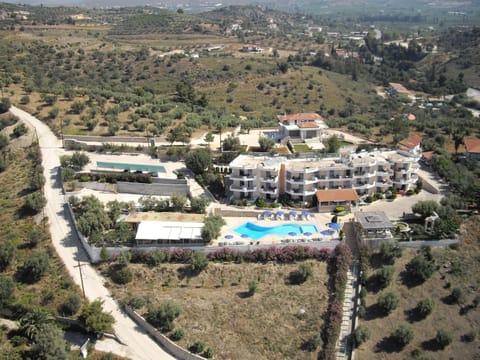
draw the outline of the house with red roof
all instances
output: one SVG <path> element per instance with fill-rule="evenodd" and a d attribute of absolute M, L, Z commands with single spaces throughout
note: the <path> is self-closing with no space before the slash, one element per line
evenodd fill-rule
<path fill-rule="evenodd" d="M 406 151 L 413 155 L 419 155 L 421 152 L 421 145 L 422 137 L 419 135 L 415 135 L 408 138 L 401 140 L 397 145 L 400 151 L 401 150 Z"/>
<path fill-rule="evenodd" d="M 292 139 L 298 139 L 302 140 L 314 138 L 320 138 L 322 135 L 324 130 L 328 128 L 324 121 L 322 116 L 316 113 L 297 113 L 295 114 L 282 115 L 278 116 L 280 137 L 284 138 L 288 137 Z"/>
<path fill-rule="evenodd" d="M 480 139 L 478 138 L 465 138 L 464 140 L 464 144 L 466 149 L 466 153 L 467 157 L 472 159 L 479 160 L 480 160 Z"/>

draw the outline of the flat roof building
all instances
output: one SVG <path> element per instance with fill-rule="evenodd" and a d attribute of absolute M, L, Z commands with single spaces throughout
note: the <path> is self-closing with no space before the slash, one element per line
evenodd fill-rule
<path fill-rule="evenodd" d="M 360 243 L 366 245 L 370 248 L 377 248 L 384 242 L 393 242 L 394 240 L 392 233 L 395 227 L 383 211 L 377 211 L 365 212 L 362 211 L 353 213 L 355 218 L 357 239 Z"/>
<path fill-rule="evenodd" d="M 359 196 L 372 195 L 377 192 L 383 193 L 389 190 L 407 191 L 415 185 L 418 179 L 417 172 L 419 168 L 418 161 L 421 157 L 405 151 L 384 151 L 366 152 L 338 155 L 329 155 L 305 158 L 289 158 L 281 156 L 268 156 L 240 155 L 229 164 L 232 173 L 228 176 L 230 197 L 239 200 L 246 199 L 252 202 L 258 198 L 270 200 L 277 200 L 280 195 L 287 194 L 294 202 L 311 203 L 318 190 L 354 189 Z"/>

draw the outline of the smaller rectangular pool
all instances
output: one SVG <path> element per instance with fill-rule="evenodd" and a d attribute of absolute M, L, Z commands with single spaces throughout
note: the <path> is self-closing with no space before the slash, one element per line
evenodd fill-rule
<path fill-rule="evenodd" d="M 286 236 L 293 232 L 297 236 L 309 232 L 313 234 L 318 233 L 318 230 L 316 226 L 312 224 L 304 224 L 300 225 L 296 224 L 284 224 L 276 226 L 270 227 L 261 226 L 250 222 L 247 222 L 236 228 L 232 230 L 241 235 L 245 235 L 254 240 L 258 240 L 267 235 L 273 235 Z"/>
<path fill-rule="evenodd" d="M 161 165 L 136 164 L 124 163 L 109 162 L 97 161 L 97 167 L 104 168 L 117 169 L 135 171 L 144 171 L 162 173 L 166 173 L 165 167 Z"/>

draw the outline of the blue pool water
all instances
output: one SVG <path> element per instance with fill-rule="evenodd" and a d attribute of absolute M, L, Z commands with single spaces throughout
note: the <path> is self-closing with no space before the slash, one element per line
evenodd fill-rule
<path fill-rule="evenodd" d="M 298 235 L 308 232 L 312 233 L 317 233 L 318 231 L 317 227 L 312 224 L 299 225 L 295 224 L 286 224 L 270 227 L 266 227 L 247 222 L 236 228 L 232 230 L 241 235 L 248 235 L 249 239 L 258 240 L 267 235 L 287 235 L 292 232 L 296 233 Z"/>

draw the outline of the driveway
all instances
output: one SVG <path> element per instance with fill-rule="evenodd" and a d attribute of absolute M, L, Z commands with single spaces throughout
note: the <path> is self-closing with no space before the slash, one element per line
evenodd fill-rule
<path fill-rule="evenodd" d="M 44 192 L 47 199 L 47 205 L 45 209 L 45 213 L 49 220 L 52 241 L 58 254 L 62 258 L 66 268 L 79 287 L 81 283 L 78 269 L 74 267 L 80 262 L 86 265 L 82 269 L 86 296 L 90 301 L 99 298 L 104 301 L 104 309 L 112 314 L 116 321 L 114 328 L 116 335 L 127 345 L 125 346 L 110 341 L 98 346 L 98 349 L 103 349 L 136 360 L 175 359 L 160 347 L 125 314 L 120 309 L 118 305 L 112 298 L 108 290 L 103 284 L 104 280 L 88 263 L 88 258 L 81 246 L 78 239 L 72 229 L 70 221 L 65 210 L 65 198 L 62 192 L 58 169 L 60 165 L 59 156 L 63 154 L 61 143 L 46 125 L 31 115 L 13 106 L 9 111 L 24 121 L 35 127 L 36 135 L 38 137 L 43 159 L 44 174 L 46 181 Z"/>

